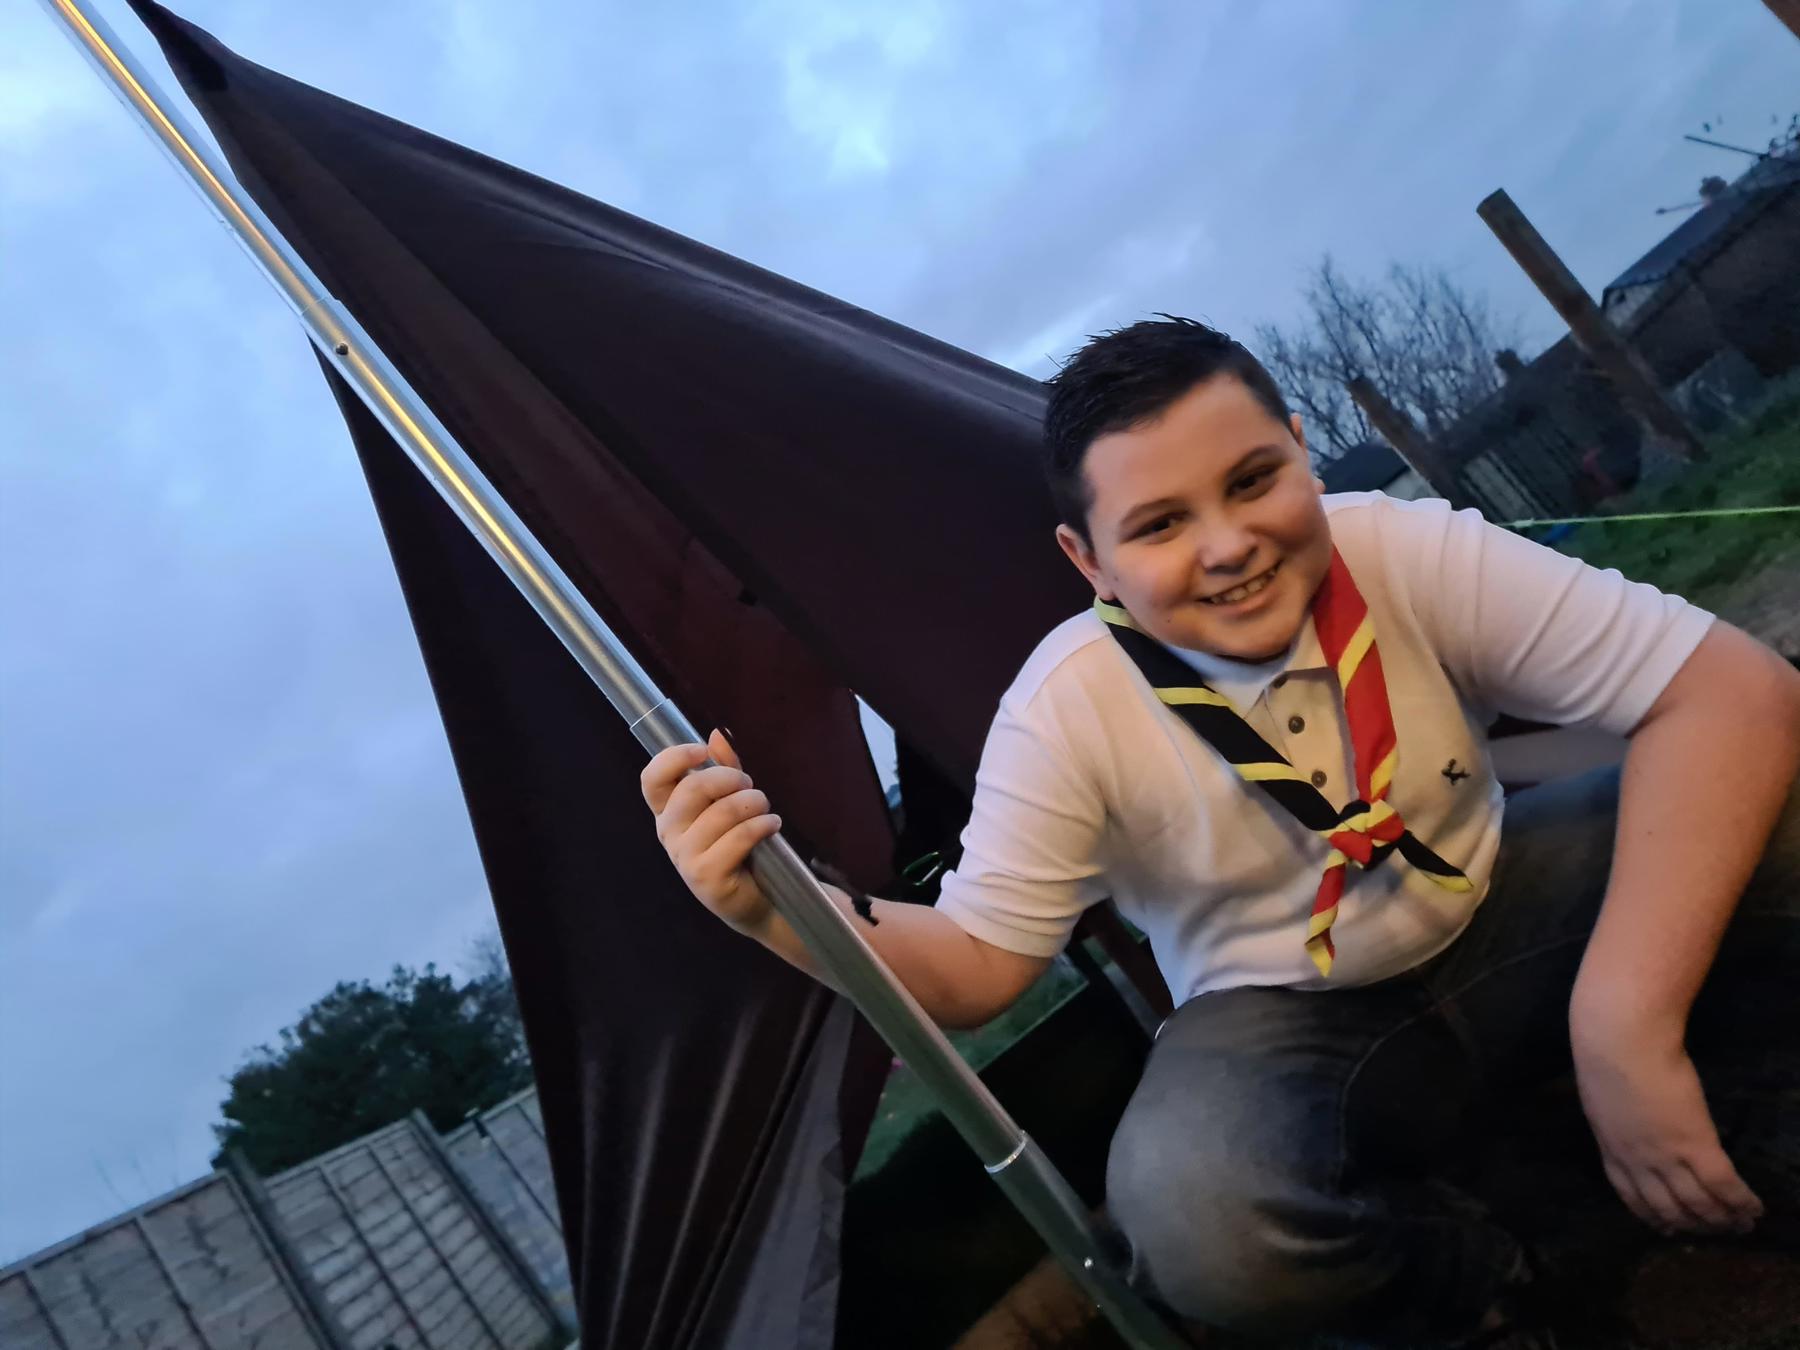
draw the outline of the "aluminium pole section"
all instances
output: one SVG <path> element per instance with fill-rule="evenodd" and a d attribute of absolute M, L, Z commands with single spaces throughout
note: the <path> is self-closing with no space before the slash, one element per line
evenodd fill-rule
<path fill-rule="evenodd" d="M 700 734 L 654 683 L 410 385 L 251 199 L 210 145 L 193 136 L 143 67 L 81 0 L 41 1 L 152 138 L 160 145 L 293 309 L 315 345 L 412 460 L 583 667 L 648 752 L 701 741 Z M 779 835 L 758 845 L 751 861 L 757 882 L 825 969 L 915 1073 L 1002 1188 L 1108 1317 L 1133 1345 L 1176 1350 L 1185 1342 L 1133 1291 L 1107 1255 L 1074 1189 L 949 1045 L 943 1034 L 827 895 L 788 842 Z"/>

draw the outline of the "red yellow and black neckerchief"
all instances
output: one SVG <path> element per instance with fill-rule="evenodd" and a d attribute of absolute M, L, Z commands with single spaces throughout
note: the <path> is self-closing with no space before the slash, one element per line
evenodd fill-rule
<path fill-rule="evenodd" d="M 1353 751 L 1358 798 L 1339 810 L 1185 663 L 1140 629 L 1122 607 L 1097 600 L 1096 611 L 1163 703 L 1171 708 L 1248 783 L 1254 783 L 1304 825 L 1331 844 L 1307 928 L 1306 950 L 1322 975 L 1329 975 L 1336 953 L 1331 934 L 1350 861 L 1366 869 L 1380 865 L 1393 851 L 1445 889 L 1464 893 L 1472 887 L 1467 877 L 1407 830 L 1396 809 L 1385 800 L 1398 762 L 1398 742 L 1369 610 L 1340 555 L 1334 550 L 1329 570 L 1314 599 L 1311 611 L 1323 654 L 1340 682 Z"/>

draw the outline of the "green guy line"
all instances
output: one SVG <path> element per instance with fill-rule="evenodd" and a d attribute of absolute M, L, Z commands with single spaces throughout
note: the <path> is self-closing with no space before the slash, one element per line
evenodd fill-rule
<path fill-rule="evenodd" d="M 1544 519 L 1530 519 L 1504 522 L 1506 528 L 1520 528 L 1566 524 L 1605 523 L 1636 521 L 1657 521 L 1711 517 L 1750 516 L 1790 513 L 1800 513 L 1800 505 L 1784 505 L 1780 506 L 1655 513 L 1624 514 Z"/>

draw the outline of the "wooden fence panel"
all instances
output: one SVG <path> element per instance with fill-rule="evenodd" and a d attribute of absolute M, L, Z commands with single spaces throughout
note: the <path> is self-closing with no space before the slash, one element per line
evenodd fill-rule
<path fill-rule="evenodd" d="M 13 1350 L 217 1350 L 332 1350 L 308 1317 L 243 1196 L 227 1174 L 214 1173 L 0 1272 L 0 1346 Z"/>
<path fill-rule="evenodd" d="M 534 1089 L 507 1100 L 443 1137 L 443 1145 L 489 1213 L 503 1226 L 567 1325 L 576 1325 L 576 1308 L 537 1095 Z"/>
<path fill-rule="evenodd" d="M 576 1322 L 533 1093 L 490 1111 L 494 1143 L 464 1150 L 467 1172 L 423 1121 L 403 1120 L 264 1182 L 240 1161 L 0 1271 L 0 1350 L 415 1350 L 539 1350 Z"/>
<path fill-rule="evenodd" d="M 352 1350 L 481 1350 L 534 1350 L 555 1335 L 555 1327 L 517 1271 L 501 1237 L 471 1209 L 463 1191 L 411 1121 L 401 1121 L 270 1180 L 267 1189 L 294 1244 L 348 1334 Z"/>

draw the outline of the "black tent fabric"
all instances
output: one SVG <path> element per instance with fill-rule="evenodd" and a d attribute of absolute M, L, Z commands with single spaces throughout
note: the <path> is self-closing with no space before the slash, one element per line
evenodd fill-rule
<path fill-rule="evenodd" d="M 798 844 L 874 888 L 892 877 L 895 841 L 850 690 L 865 696 L 907 744 L 910 779 L 935 783 L 939 802 L 967 794 L 996 700 L 1039 635 L 1082 604 L 1083 587 L 1050 542 L 1054 517 L 1035 465 L 1042 387 L 1036 382 L 503 164 L 252 64 L 149 0 L 132 0 L 252 196 L 412 383 L 665 690 L 701 725 L 726 725 Z M 347 389 L 330 376 L 369 479 L 441 709 L 515 974 L 540 1089 L 586 1346 L 829 1346 L 840 1193 L 887 1060 L 848 1007 L 707 917 L 680 886 L 656 844 L 635 785 L 643 754 L 582 674 Z"/>

